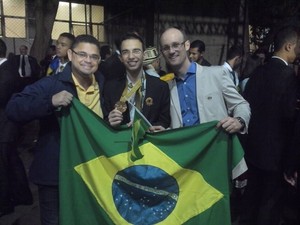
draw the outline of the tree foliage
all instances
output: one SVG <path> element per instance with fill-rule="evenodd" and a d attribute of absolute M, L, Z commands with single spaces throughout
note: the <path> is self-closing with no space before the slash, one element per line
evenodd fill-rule
<path fill-rule="evenodd" d="M 263 45 L 268 46 L 272 42 L 272 38 L 274 34 L 280 27 L 288 25 L 292 25 L 300 27 L 299 19 L 300 13 L 300 0 L 250 0 L 249 3 L 249 23 L 252 27 L 251 32 L 253 36 L 251 42 L 259 46 Z"/>

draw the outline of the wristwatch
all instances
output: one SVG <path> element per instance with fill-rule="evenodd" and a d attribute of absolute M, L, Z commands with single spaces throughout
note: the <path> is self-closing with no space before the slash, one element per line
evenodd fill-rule
<path fill-rule="evenodd" d="M 242 126 L 241 129 L 241 130 L 244 129 L 245 125 L 245 121 L 240 117 L 235 117 L 239 122 Z"/>

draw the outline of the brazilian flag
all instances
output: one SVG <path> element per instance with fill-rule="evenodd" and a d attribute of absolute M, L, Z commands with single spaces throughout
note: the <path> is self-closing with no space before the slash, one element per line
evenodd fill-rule
<path fill-rule="evenodd" d="M 156 133 L 146 133 L 143 139 L 138 138 L 138 157 L 132 158 L 132 154 L 136 155 L 131 142 L 133 133 L 130 128 L 112 129 L 101 119 L 78 101 L 74 99 L 70 108 L 63 113 L 61 124 L 60 186 L 60 225 L 108 225 L 112 224 L 123 225 L 148 225 L 152 224 L 167 225 L 177 225 L 181 224 L 192 225 L 231 225 L 229 203 L 230 185 L 233 171 L 238 174 L 244 171 L 240 163 L 243 157 L 243 151 L 236 137 L 231 137 L 216 128 L 216 121 L 197 126 L 164 131 Z"/>

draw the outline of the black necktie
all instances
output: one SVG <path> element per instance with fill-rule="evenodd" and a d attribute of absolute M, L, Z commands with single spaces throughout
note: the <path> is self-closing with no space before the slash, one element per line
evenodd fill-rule
<path fill-rule="evenodd" d="M 22 57 L 21 68 L 21 73 L 24 78 L 26 76 L 25 67 L 25 56 L 24 55 L 20 56 Z"/>
<path fill-rule="evenodd" d="M 236 84 L 236 79 L 235 72 L 233 71 L 231 71 L 231 73 L 233 77 L 233 80 L 235 86 Z"/>

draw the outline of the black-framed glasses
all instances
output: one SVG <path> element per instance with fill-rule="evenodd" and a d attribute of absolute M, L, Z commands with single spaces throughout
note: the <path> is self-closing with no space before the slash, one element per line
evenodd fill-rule
<path fill-rule="evenodd" d="M 96 62 L 98 62 L 100 60 L 100 56 L 95 54 L 90 55 L 85 52 L 77 52 L 72 49 L 70 50 L 75 54 L 81 59 L 87 59 L 89 57 L 91 61 Z"/>
<path fill-rule="evenodd" d="M 185 44 L 186 40 L 180 43 L 176 43 L 178 42 L 173 43 L 170 45 L 168 45 L 162 46 L 162 52 L 166 53 L 170 52 L 171 48 L 175 51 L 181 50 L 179 49 Z"/>
<path fill-rule="evenodd" d="M 140 56 L 141 55 L 143 51 L 142 50 L 137 48 L 138 49 L 133 49 L 132 51 L 128 50 L 123 50 L 121 51 L 121 55 L 125 57 L 129 56 L 130 52 L 131 53 L 136 56 Z"/>

